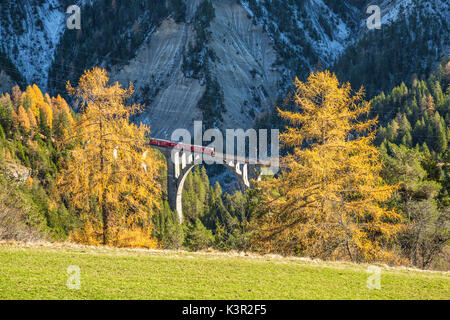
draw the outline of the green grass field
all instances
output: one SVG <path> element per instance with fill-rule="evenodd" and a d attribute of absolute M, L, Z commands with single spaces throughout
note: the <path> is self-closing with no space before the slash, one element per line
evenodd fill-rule
<path fill-rule="evenodd" d="M 12 244 L 0 244 L 0 299 L 258 299 L 450 299 L 450 273 L 413 271 L 411 270 L 381 267 L 381 289 L 368 289 L 366 282 L 370 274 L 366 272 L 368 266 L 345 263 L 318 262 L 292 258 L 229 255 L 212 253 L 198 253 L 98 248 L 64 245 L 54 245 L 32 246 Z M 71 265 L 79 266 L 81 273 L 81 286 L 79 290 L 69 290 L 66 285 L 69 275 L 66 269 Z"/>

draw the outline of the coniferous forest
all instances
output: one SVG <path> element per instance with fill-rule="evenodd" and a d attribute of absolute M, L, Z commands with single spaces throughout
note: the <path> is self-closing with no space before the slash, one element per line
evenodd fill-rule
<path fill-rule="evenodd" d="M 364 262 L 378 261 L 426 268 L 449 269 L 449 158 L 450 62 L 446 58 L 426 79 L 415 79 L 366 100 L 364 89 L 353 88 L 328 71 L 313 71 L 305 81 L 296 80 L 285 104 L 277 109 L 272 120 L 283 124 L 281 135 L 283 170 L 278 175 L 255 183 L 255 188 L 225 192 L 218 182 L 211 184 L 205 166 L 198 166 L 187 176 L 183 193 L 184 222 L 180 225 L 177 214 L 171 210 L 167 201 L 164 160 L 157 150 L 149 149 L 144 160 L 140 158 L 143 144 L 152 131 L 145 125 L 132 123 L 130 119 L 141 107 L 129 104 L 134 88 L 109 83 L 107 72 L 99 68 L 87 69 L 73 88 L 69 82 L 65 93 L 73 98 L 69 103 L 59 95 L 52 97 L 33 84 L 23 88 L 17 86 L 0 97 L 0 239 L 24 240 L 70 241 L 94 245 L 172 249 L 265 252 L 325 259 Z"/>
<path fill-rule="evenodd" d="M 0 2 L 0 242 L 61 243 L 100 247 L 153 249 L 163 252 L 218 252 L 222 254 L 262 255 L 375 264 L 450 271 L 450 104 L 449 5 L 444 1 L 378 1 L 381 7 L 380 28 L 371 29 L 367 23 L 369 1 L 252 0 L 76 1 L 81 8 L 81 28 L 69 28 L 67 7 L 74 4 L 67 0 L 34 0 Z M 148 145 L 149 138 L 168 139 L 175 128 L 188 125 L 201 119 L 204 129 L 250 128 L 280 130 L 280 172 L 251 181 L 249 189 L 238 185 L 229 169 L 219 165 L 197 164 L 186 177 L 182 194 L 182 219 L 169 203 L 167 162 L 162 152 Z"/>

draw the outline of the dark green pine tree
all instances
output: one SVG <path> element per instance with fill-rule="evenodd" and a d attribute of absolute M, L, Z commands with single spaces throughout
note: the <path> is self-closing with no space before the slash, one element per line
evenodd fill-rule
<path fill-rule="evenodd" d="M 184 231 L 183 227 L 179 222 L 177 214 L 171 210 L 169 205 L 167 201 L 164 201 L 162 209 L 157 213 L 152 218 L 154 225 L 153 236 L 157 238 L 162 248 L 167 249 L 180 249 L 184 241 Z"/>
<path fill-rule="evenodd" d="M 448 148 L 448 139 L 447 135 L 448 133 L 446 128 L 445 125 L 444 119 L 441 118 L 437 112 L 436 113 L 435 119 L 436 127 L 435 148 L 436 152 L 440 154 L 446 152 Z"/>

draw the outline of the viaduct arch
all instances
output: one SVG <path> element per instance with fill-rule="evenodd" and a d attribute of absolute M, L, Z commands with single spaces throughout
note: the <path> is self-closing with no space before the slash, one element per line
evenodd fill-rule
<path fill-rule="evenodd" d="M 180 150 L 159 146 L 151 145 L 163 154 L 166 159 L 167 165 L 167 188 L 168 200 L 171 210 L 177 212 L 180 223 L 183 223 L 182 200 L 182 196 L 184 184 L 187 176 L 192 169 L 197 165 L 202 164 L 202 154 L 196 152 Z M 251 187 L 251 180 L 260 180 L 262 173 L 262 168 L 270 165 L 270 162 L 261 162 L 251 163 L 250 159 L 231 157 L 221 154 L 215 154 L 215 164 L 220 164 L 226 166 L 234 175 L 238 179 L 239 183 L 244 189 Z"/>

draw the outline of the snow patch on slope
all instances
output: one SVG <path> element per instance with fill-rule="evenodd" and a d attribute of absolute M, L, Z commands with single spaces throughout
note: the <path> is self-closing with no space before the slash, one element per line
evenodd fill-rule
<path fill-rule="evenodd" d="M 39 5 L 38 2 L 28 1 L 21 7 L 25 16 L 25 20 L 21 21 L 24 32 L 20 34 L 19 30 L 14 30 L 12 20 L 7 29 L 0 25 L 1 46 L 1 50 L 9 56 L 19 71 L 29 83 L 35 83 L 46 92 L 48 72 L 53 59 L 55 50 L 64 31 L 65 27 L 65 8 L 62 8 L 58 0 L 48 0 Z M 15 17 L 8 17 L 12 19 Z"/>
<path fill-rule="evenodd" d="M 328 65 L 330 65 L 335 62 L 337 58 L 346 48 L 349 42 L 350 30 L 344 21 L 333 12 L 324 4 L 322 0 L 311 0 L 306 6 L 313 23 L 313 25 L 320 38 L 319 40 L 315 40 L 311 39 L 311 43 L 321 59 L 323 61 Z M 320 16 L 327 20 L 330 26 L 331 36 L 326 32 L 325 27 L 319 20 Z"/>
<path fill-rule="evenodd" d="M 416 1 L 418 0 L 382 0 L 378 5 L 381 10 L 381 25 L 387 25 L 398 20 L 401 15 L 409 16 L 418 5 L 421 9 L 421 15 L 439 15 L 444 16 L 448 21 L 450 14 L 448 1 L 440 0 Z M 365 18 L 361 22 L 361 26 L 365 28 L 366 22 Z"/>
<path fill-rule="evenodd" d="M 351 37 L 352 33 L 351 29 L 342 18 L 335 13 L 321 0 L 307 0 L 301 8 L 296 4 L 290 5 L 286 5 L 285 10 L 286 16 L 284 21 L 278 21 L 281 17 L 275 17 L 272 12 L 268 11 L 263 0 L 255 0 L 262 16 L 256 17 L 255 12 L 253 12 L 248 0 L 242 0 L 241 3 L 250 16 L 255 18 L 258 24 L 263 25 L 272 38 L 278 37 L 283 40 L 285 45 L 292 47 L 293 52 L 302 52 L 295 43 L 299 34 L 304 34 L 307 41 L 313 48 L 317 57 L 328 66 L 332 65 L 336 60 L 353 40 Z M 280 27 L 280 23 L 286 23 L 287 19 L 295 21 L 290 31 L 284 32 Z M 314 65 L 317 61 L 307 61 L 310 67 Z M 276 31 L 276 35 L 271 30 Z M 349 10 L 355 9 L 350 7 Z M 303 57 L 298 58 L 303 60 Z"/>

